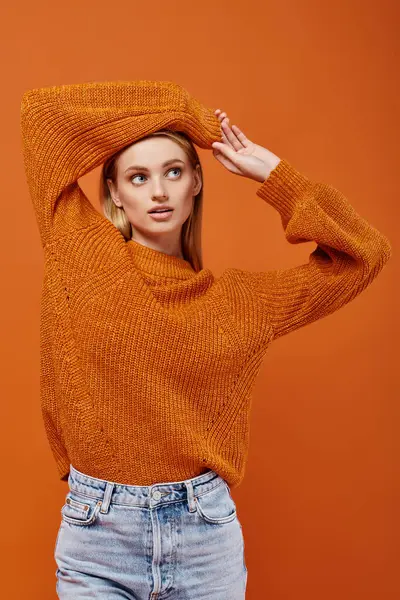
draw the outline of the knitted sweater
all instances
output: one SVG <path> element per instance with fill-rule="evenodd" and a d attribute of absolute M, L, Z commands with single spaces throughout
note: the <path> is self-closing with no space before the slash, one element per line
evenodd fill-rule
<path fill-rule="evenodd" d="M 93 207 L 76 181 L 140 135 L 166 127 L 187 132 L 199 147 L 207 148 L 220 139 L 220 125 L 212 109 L 203 106 L 178 85 L 169 82 L 115 82 L 64 85 L 28 90 L 23 94 L 21 106 L 22 147 L 27 181 L 45 254 L 40 323 L 41 375 L 40 379 L 41 407 L 46 433 L 61 479 L 67 479 L 70 464 L 92 476 L 124 484 L 143 485 L 188 479 L 213 468 L 234 488 L 243 480 L 249 445 L 249 422 L 252 388 L 270 342 L 333 313 L 356 298 L 377 276 L 392 255 L 388 239 L 356 213 L 342 193 L 330 185 L 312 181 L 283 159 L 256 191 L 256 195 L 279 212 L 286 239 L 291 244 L 313 241 L 317 244 L 307 263 L 290 268 L 257 272 L 228 267 L 217 279 L 208 267 L 196 272 L 188 261 L 144 246 L 133 239 L 127 242 L 115 225 Z"/>

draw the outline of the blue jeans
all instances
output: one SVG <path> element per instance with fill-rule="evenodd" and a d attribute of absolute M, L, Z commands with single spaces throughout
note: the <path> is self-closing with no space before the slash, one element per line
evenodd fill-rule
<path fill-rule="evenodd" d="M 62 600 L 77 600 L 89 598 L 143 600 L 244 600 L 247 578 L 242 529 L 228 484 L 222 477 L 212 470 L 188 480 L 142 486 L 127 485 L 111 482 L 86 475 L 70 465 L 69 488 L 61 513 L 61 522 L 55 545 L 56 587 L 58 597 Z"/>

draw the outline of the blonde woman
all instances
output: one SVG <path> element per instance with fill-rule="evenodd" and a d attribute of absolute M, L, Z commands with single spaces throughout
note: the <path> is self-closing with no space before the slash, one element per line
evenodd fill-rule
<path fill-rule="evenodd" d="M 249 439 L 249 419 L 252 386 L 271 341 L 327 316 L 356 298 L 377 276 L 392 255 L 388 239 L 356 213 L 342 193 L 330 185 L 312 181 L 285 160 L 252 141 L 220 111 L 206 107 L 173 81 L 142 81 L 94 82 L 34 89 L 24 92 L 21 108 L 22 143 L 26 174 L 45 257 L 41 320 L 41 404 L 45 428 L 60 478 L 69 482 L 55 547 L 57 594 L 63 600 L 82 597 L 141 599 L 243 600 L 247 579 L 242 530 L 231 491 L 244 477 Z M 257 272 L 228 267 L 218 279 L 201 261 L 201 224 L 204 178 L 196 146 L 211 150 L 221 165 L 233 174 L 257 181 L 257 196 L 278 210 L 288 243 L 314 241 L 317 245 L 306 263 L 293 268 Z M 102 214 L 93 207 L 78 184 L 78 179 L 100 164 Z"/>

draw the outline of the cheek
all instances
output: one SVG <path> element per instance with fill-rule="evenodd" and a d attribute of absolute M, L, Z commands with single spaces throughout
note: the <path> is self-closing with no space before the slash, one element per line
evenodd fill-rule
<path fill-rule="evenodd" d="M 193 208 L 193 199 L 194 198 L 190 197 L 184 200 L 181 205 L 181 214 L 184 219 L 188 218 Z"/>
<path fill-rule="evenodd" d="M 192 210 L 194 202 L 194 199 L 190 189 L 186 189 L 183 195 L 182 196 L 180 204 L 181 207 L 184 212 L 189 214 Z"/>
<path fill-rule="evenodd" d="M 127 185 L 121 187 L 119 191 L 120 198 L 124 206 L 124 208 L 129 210 L 132 212 L 141 210 L 146 204 L 146 200 L 143 193 L 141 194 L 138 189 L 133 189 L 131 186 Z"/>

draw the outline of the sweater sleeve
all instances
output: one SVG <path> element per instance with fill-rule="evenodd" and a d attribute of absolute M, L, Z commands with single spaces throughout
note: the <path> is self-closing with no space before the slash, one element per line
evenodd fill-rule
<path fill-rule="evenodd" d="M 41 409 L 46 435 L 58 469 L 60 479 L 64 480 L 68 477 L 70 461 L 63 437 L 60 410 L 60 397 L 62 392 L 55 366 L 55 353 L 60 349 L 59 338 L 59 332 L 55 313 L 53 309 L 48 281 L 51 276 L 45 261 L 43 289 L 43 297 L 41 305 L 40 336 L 40 391 Z"/>
<path fill-rule="evenodd" d="M 240 279 L 254 294 L 258 305 L 268 314 L 274 340 L 334 312 L 354 299 L 375 279 L 391 256 L 391 246 L 387 238 L 360 216 L 356 212 L 342 193 L 329 184 L 310 181 L 306 176 L 300 173 L 283 158 L 255 193 L 279 212 L 287 241 L 292 244 L 314 241 L 318 245 L 310 255 L 307 263 L 290 268 L 259 272 L 235 270 Z"/>
<path fill-rule="evenodd" d="M 186 131 L 200 147 L 208 148 L 219 135 L 219 123 L 213 111 L 192 98 L 184 88 L 172 82 L 151 82 L 145 81 L 130 81 L 95 82 L 38 88 L 27 90 L 22 96 L 20 117 L 22 149 L 26 178 L 38 225 L 43 246 L 74 229 L 83 228 L 105 219 L 91 204 L 79 188 L 77 180 L 100 164 L 117 151 L 143 135 L 164 127 Z"/>

